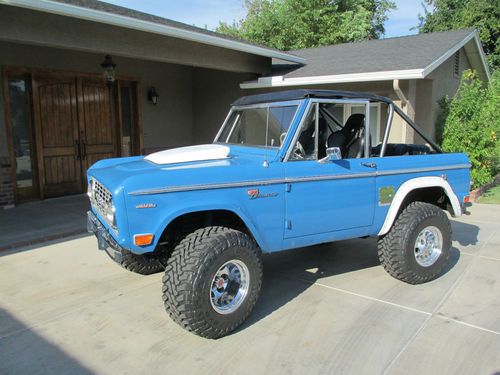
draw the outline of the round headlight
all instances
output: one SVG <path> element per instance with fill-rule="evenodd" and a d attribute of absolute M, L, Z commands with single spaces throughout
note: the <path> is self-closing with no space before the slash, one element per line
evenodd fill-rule
<path fill-rule="evenodd" d="M 88 184 L 87 190 L 87 194 L 89 198 L 92 198 L 92 194 L 94 182 L 93 178 L 91 178 Z"/>
<path fill-rule="evenodd" d="M 115 214 L 116 210 L 113 204 L 112 203 L 106 207 L 106 218 L 112 227 L 116 228 L 116 216 Z"/>

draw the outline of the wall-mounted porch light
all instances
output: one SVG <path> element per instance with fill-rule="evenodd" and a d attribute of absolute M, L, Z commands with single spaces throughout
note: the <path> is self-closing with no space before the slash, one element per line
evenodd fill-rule
<path fill-rule="evenodd" d="M 104 60 L 100 65 L 103 69 L 103 75 L 106 82 L 110 88 L 113 84 L 115 80 L 115 69 L 116 65 L 113 61 L 110 55 L 108 55 L 110 54 L 106 55 Z"/>
<path fill-rule="evenodd" d="M 156 87 L 151 87 L 148 92 L 148 100 L 152 102 L 154 104 L 152 105 L 157 105 L 159 100 L 160 95 L 158 93 L 155 88 Z"/>

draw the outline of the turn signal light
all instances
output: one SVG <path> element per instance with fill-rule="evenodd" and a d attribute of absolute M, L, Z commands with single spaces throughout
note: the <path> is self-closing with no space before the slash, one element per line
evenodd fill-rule
<path fill-rule="evenodd" d="M 152 234 L 137 234 L 135 235 L 134 236 L 134 244 L 137 246 L 146 246 L 151 244 L 153 240 L 154 235 Z"/>
<path fill-rule="evenodd" d="M 468 195 L 464 197 L 463 202 L 465 203 L 469 203 L 470 201 L 470 196 Z"/>

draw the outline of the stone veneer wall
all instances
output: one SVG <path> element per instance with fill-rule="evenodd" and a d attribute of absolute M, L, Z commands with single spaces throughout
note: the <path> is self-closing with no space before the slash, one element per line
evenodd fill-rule
<path fill-rule="evenodd" d="M 0 157 L 0 209 L 5 208 L 10 208 L 14 206 L 14 188 L 12 178 L 12 172 L 10 159 L 7 157 Z"/>

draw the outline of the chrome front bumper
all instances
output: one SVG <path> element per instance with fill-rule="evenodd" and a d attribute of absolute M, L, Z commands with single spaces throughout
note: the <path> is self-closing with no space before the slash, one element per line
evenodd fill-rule
<path fill-rule="evenodd" d="M 121 263 L 124 249 L 116 242 L 92 211 L 87 211 L 87 231 L 94 234 L 96 236 L 98 244 L 98 248 L 105 251 L 116 263 Z"/>

